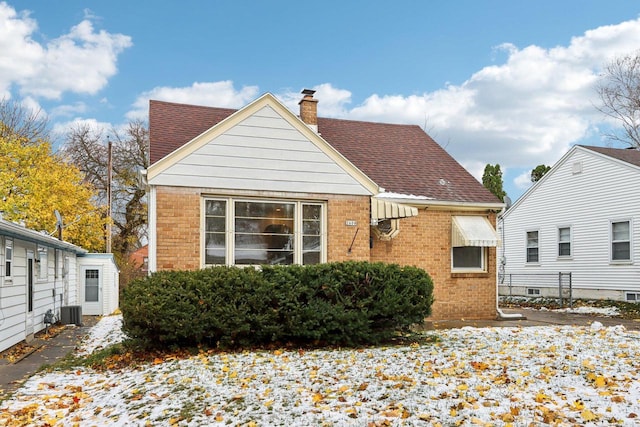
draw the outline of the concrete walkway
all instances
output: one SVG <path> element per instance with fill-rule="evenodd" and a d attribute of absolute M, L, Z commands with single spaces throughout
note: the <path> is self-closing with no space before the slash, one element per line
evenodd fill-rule
<path fill-rule="evenodd" d="M 98 316 L 83 316 L 83 326 L 67 325 L 57 336 L 44 339 L 37 335 L 35 339 L 28 344 L 36 349 L 12 363 L 4 359 L 0 359 L 0 401 L 7 395 L 19 388 L 21 384 L 45 365 L 50 365 L 62 359 L 72 352 L 78 344 L 88 333 L 91 327 L 95 325 L 98 320 Z"/>
<path fill-rule="evenodd" d="M 426 330 L 456 328 L 468 326 L 477 327 L 511 327 L 544 326 L 562 325 L 571 326 L 589 326 L 595 321 L 602 323 L 605 327 L 623 325 L 628 330 L 640 330 L 640 319 L 627 319 L 613 318 L 595 315 L 578 314 L 525 308 L 518 309 L 501 309 L 506 314 L 520 314 L 525 318 L 520 320 L 454 320 L 425 322 L 424 329 Z"/>

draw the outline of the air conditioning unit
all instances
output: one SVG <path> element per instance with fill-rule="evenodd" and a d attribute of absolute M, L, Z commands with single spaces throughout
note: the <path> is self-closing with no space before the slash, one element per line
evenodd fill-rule
<path fill-rule="evenodd" d="M 61 309 L 61 324 L 74 324 L 78 326 L 82 326 L 82 306 L 62 306 Z"/>

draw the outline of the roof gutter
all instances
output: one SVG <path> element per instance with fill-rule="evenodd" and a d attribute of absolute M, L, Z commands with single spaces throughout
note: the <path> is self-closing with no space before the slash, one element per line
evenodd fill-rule
<path fill-rule="evenodd" d="M 496 274 L 496 310 L 497 316 L 499 320 L 526 320 L 526 317 L 520 313 L 504 313 L 499 306 L 499 291 L 498 274 Z M 504 207 L 498 215 L 498 220 L 504 221 L 503 216 L 508 208 L 507 204 L 505 203 Z M 498 262 L 504 263 L 504 259 L 502 259 Z M 502 226 L 504 228 L 504 222 Z M 497 258 L 497 252 L 496 255 Z"/>
<path fill-rule="evenodd" d="M 422 208 L 452 209 L 459 210 L 490 210 L 499 212 L 503 210 L 506 204 L 502 203 L 469 202 L 446 201 L 437 200 L 421 197 L 385 197 L 383 193 L 374 196 L 384 200 Z"/>
<path fill-rule="evenodd" d="M 68 251 L 78 254 L 86 254 L 88 251 L 71 243 L 59 240 L 51 236 L 37 232 L 15 223 L 0 219 L 0 234 L 9 237 L 36 244 L 46 245 L 46 246 Z"/>

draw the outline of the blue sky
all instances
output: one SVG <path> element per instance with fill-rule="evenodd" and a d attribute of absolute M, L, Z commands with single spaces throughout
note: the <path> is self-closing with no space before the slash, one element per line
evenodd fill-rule
<path fill-rule="evenodd" d="M 302 88 L 316 88 L 320 116 L 420 125 L 479 180 L 486 163 L 502 165 L 506 190 L 514 201 L 527 189 L 529 172 L 538 164 L 553 164 L 574 144 L 611 145 L 600 134 L 610 125 L 594 107 L 598 101 L 595 86 L 603 65 L 613 57 L 640 50 L 640 2 L 618 0 L 458 1 L 441 2 L 421 1 L 223 1 L 187 0 L 179 2 L 138 1 L 64 1 L 37 0 L 0 2 L 0 96 L 17 100 L 48 115 L 57 136 L 80 121 L 108 130 L 136 118 L 146 119 L 149 98 L 238 109 L 267 91 L 273 93 L 295 112 Z"/>

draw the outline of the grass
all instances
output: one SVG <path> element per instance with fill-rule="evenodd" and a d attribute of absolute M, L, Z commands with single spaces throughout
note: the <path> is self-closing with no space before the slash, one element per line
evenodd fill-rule
<path fill-rule="evenodd" d="M 126 341 L 97 351 L 89 355 L 83 356 L 75 356 L 71 354 L 51 365 L 43 365 L 38 371 L 68 370 L 80 367 L 90 367 L 97 370 L 105 370 L 118 369 L 156 361 L 168 358 L 181 358 L 204 352 L 209 353 L 221 350 L 214 347 L 185 348 L 181 349 L 175 347 L 162 350 L 155 349 L 151 350 L 142 348 L 139 342 L 133 341 Z M 573 301 L 573 308 L 588 306 L 601 308 L 616 307 L 619 313 L 618 318 L 631 319 L 640 319 L 640 304 L 609 300 L 587 300 L 579 299 Z M 560 307 L 558 299 L 552 298 L 502 297 L 499 304 L 503 307 L 523 307 L 556 309 Z M 381 344 L 388 346 L 418 344 L 422 345 L 438 343 L 440 339 L 438 335 L 421 332 L 409 332 L 407 333 L 398 333 L 393 339 Z M 252 348 L 249 350 L 272 350 L 276 347 L 281 348 L 288 348 L 280 342 L 269 346 Z M 313 346 L 301 350 L 312 350 Z M 240 348 L 236 351 L 248 350 L 245 348 Z"/>

